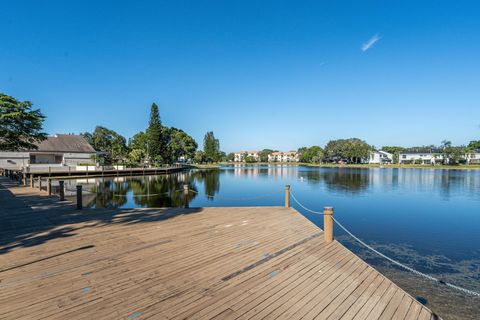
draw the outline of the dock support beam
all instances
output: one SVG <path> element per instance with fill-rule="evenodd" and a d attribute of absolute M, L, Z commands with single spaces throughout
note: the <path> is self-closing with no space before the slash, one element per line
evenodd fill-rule
<path fill-rule="evenodd" d="M 30 174 L 30 187 L 33 188 L 34 188 L 34 175 L 32 174 Z"/>
<path fill-rule="evenodd" d="M 189 208 L 188 198 L 189 192 L 189 187 L 186 183 L 185 185 L 183 185 L 184 202 L 184 206 L 185 208 Z"/>
<path fill-rule="evenodd" d="M 285 208 L 290 208 L 290 185 L 286 185 L 285 188 Z"/>
<path fill-rule="evenodd" d="M 59 181 L 59 191 L 60 201 L 64 201 L 65 200 L 64 185 L 64 181 Z"/>
<path fill-rule="evenodd" d="M 82 199 L 82 185 L 77 185 L 76 188 L 77 207 L 77 210 L 82 210 L 83 206 Z"/>
<path fill-rule="evenodd" d="M 51 186 L 51 178 L 47 178 L 47 188 L 48 196 L 51 196 L 52 195 Z"/>
<path fill-rule="evenodd" d="M 41 176 L 38 176 L 38 187 L 41 192 L 42 186 L 42 181 Z"/>
<path fill-rule="evenodd" d="M 324 210 L 324 239 L 326 243 L 331 243 L 333 240 L 333 207 L 325 207 Z"/>

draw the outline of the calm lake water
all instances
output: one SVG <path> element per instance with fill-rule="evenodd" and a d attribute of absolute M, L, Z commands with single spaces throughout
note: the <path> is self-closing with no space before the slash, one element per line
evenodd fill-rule
<path fill-rule="evenodd" d="M 71 182 L 71 190 L 76 183 L 81 183 L 89 191 L 84 200 L 91 207 L 119 207 L 123 208 L 184 206 L 184 199 L 181 190 L 186 183 L 192 191 L 188 199 L 190 207 L 284 205 L 284 186 L 289 184 L 294 195 L 306 206 L 320 212 L 324 206 L 333 206 L 336 218 L 356 235 L 379 250 L 416 269 L 476 291 L 480 291 L 480 171 L 469 170 L 317 168 L 298 166 L 258 166 L 236 165 L 223 167 L 218 170 L 195 170 L 164 176 L 157 176 L 80 180 Z M 401 270 L 357 245 L 336 226 L 334 233 L 336 238 L 398 284 L 446 319 L 478 319 L 480 314 L 480 299 L 465 296 L 441 285 L 433 283 Z M 292 206 L 317 225 L 323 228 L 323 217 L 305 211 L 292 200 Z"/>

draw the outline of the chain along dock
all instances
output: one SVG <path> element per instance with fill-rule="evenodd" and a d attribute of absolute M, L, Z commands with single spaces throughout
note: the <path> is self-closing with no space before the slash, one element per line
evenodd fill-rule
<path fill-rule="evenodd" d="M 0 177 L 1 232 L 0 237 L 0 319 L 7 319 L 420 319 L 437 319 L 436 315 L 395 284 L 336 241 L 333 234 L 333 208 L 324 209 L 325 233 L 290 206 L 290 189 L 285 189 L 285 207 L 161 208 L 139 209 L 83 209 L 77 204 L 48 196 L 47 192 L 20 184 L 5 177 Z"/>

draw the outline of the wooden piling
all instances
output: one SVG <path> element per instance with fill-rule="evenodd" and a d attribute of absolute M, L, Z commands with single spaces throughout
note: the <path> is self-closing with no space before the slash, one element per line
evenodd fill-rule
<path fill-rule="evenodd" d="M 189 191 L 189 187 L 186 183 L 185 185 L 183 185 L 184 201 L 184 207 L 187 208 L 189 207 L 188 199 Z"/>
<path fill-rule="evenodd" d="M 32 174 L 30 174 L 30 187 L 33 188 L 34 188 L 34 175 Z"/>
<path fill-rule="evenodd" d="M 82 199 L 82 185 L 77 185 L 76 188 L 77 207 L 77 210 L 82 210 L 83 206 Z"/>
<path fill-rule="evenodd" d="M 324 239 L 326 243 L 331 243 L 333 240 L 333 207 L 325 207 L 324 210 Z"/>
<path fill-rule="evenodd" d="M 285 207 L 288 208 L 290 207 L 290 185 L 286 185 L 285 188 Z"/>
<path fill-rule="evenodd" d="M 63 181 L 59 181 L 59 191 L 60 201 L 64 201 L 65 200 L 64 187 L 64 181 L 62 180 Z"/>
<path fill-rule="evenodd" d="M 47 188 L 48 196 L 51 196 L 52 195 L 51 186 L 51 178 L 47 178 Z"/>
<path fill-rule="evenodd" d="M 42 181 L 41 176 L 38 176 L 38 187 L 40 191 L 42 188 Z"/>

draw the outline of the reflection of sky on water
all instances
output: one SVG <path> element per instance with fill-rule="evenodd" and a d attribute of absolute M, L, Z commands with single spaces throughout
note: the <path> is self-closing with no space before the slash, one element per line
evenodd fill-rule
<path fill-rule="evenodd" d="M 320 211 L 325 206 L 334 206 L 336 218 L 361 238 L 400 260 L 429 273 L 447 275 L 451 279 L 470 288 L 480 290 L 479 276 L 480 242 L 480 171 L 466 170 L 315 168 L 291 166 L 253 166 L 238 165 L 224 167 L 219 170 L 197 170 L 164 176 L 129 178 L 121 177 L 103 181 L 90 179 L 85 188 L 98 194 L 91 199 L 90 206 L 103 207 L 150 207 L 183 206 L 185 201 L 181 191 L 185 183 L 193 190 L 188 199 L 190 207 L 283 205 L 285 184 L 290 184 L 292 192 L 307 207 Z M 335 233 L 341 241 L 375 265 L 385 263 L 376 257 L 369 255 L 354 245 L 336 228 Z M 323 217 L 308 213 L 292 201 L 293 206 L 322 228 Z M 235 200 L 231 198 L 254 198 L 268 194 L 269 197 L 246 201 Z"/>

